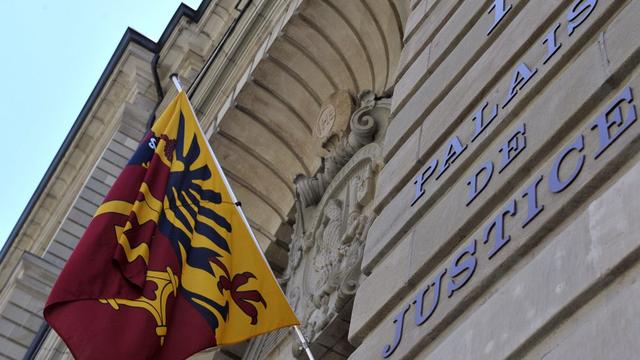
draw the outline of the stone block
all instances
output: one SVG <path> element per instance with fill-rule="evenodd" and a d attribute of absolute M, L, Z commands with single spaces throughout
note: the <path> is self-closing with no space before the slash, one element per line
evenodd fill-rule
<path fill-rule="evenodd" d="M 134 140 L 136 143 L 143 138 L 144 134 L 144 131 L 138 127 L 131 126 L 130 124 L 126 123 L 122 123 L 118 131 L 127 137 Z"/>
<path fill-rule="evenodd" d="M 98 205 L 85 199 L 82 197 L 77 197 L 75 204 L 74 202 L 74 207 L 78 209 L 87 214 L 91 214 L 92 216 L 96 212 Z M 104 196 L 102 193 L 95 193 L 99 195 L 98 196 L 103 198 L 106 194 L 105 192 Z M 89 188 L 93 190 L 95 186 L 86 186 Z M 99 183 L 93 179 L 88 182 L 94 182 Z"/>
<path fill-rule="evenodd" d="M 406 43 L 409 42 L 415 33 L 416 29 L 426 20 L 428 13 L 429 7 L 436 1 L 432 0 L 421 0 L 413 4 L 412 8 L 407 20 L 404 31 L 404 37 L 403 41 Z"/>
<path fill-rule="evenodd" d="M 640 269 L 636 266 L 610 287 L 605 290 L 557 329 L 543 342 L 525 355 L 524 359 L 560 360 L 573 358 L 586 360 L 609 359 L 636 359 L 640 349 L 640 343 L 637 336 L 640 332 L 640 324 L 637 320 L 640 316 L 640 307 L 635 304 L 630 303 L 629 299 L 636 299 L 640 297 Z"/>
<path fill-rule="evenodd" d="M 106 184 L 111 187 L 111 183 L 107 180 L 112 177 L 115 181 L 115 177 L 98 168 L 94 168 L 91 174 L 91 177 L 97 179 L 97 180 Z"/>
<path fill-rule="evenodd" d="M 428 78 L 417 87 L 414 94 L 406 97 L 406 106 L 395 101 L 396 106 L 392 108 L 393 124 L 388 130 L 383 151 L 385 160 L 392 156 L 410 132 L 422 123 L 430 124 L 432 136 L 439 140 L 434 145 L 445 141 L 453 127 L 463 120 L 455 116 L 442 116 L 450 109 L 472 112 L 471 107 L 479 107 L 480 96 L 488 92 L 488 87 L 493 86 L 507 71 L 503 69 L 513 67 L 519 59 L 519 54 L 531 46 L 534 40 L 544 35 L 548 29 L 540 24 L 545 24 L 545 20 L 551 16 L 555 19 L 557 11 L 566 7 L 558 2 L 547 2 L 539 4 L 527 3 L 517 16 L 509 16 L 513 20 L 503 31 L 493 33 L 491 37 L 486 37 L 486 30 L 492 22 L 492 18 L 486 13 L 467 33 L 476 35 L 466 35 L 454 49 L 448 48 L 449 42 L 443 42 L 442 60 L 434 62 L 438 67 L 426 72 L 419 66 L 415 64 L 417 73 L 412 76 L 409 70 L 402 78 L 410 78 L 405 87 L 400 80 L 394 96 L 405 97 L 398 94 L 413 92 L 413 84 L 428 75 Z M 480 34 L 486 38 L 469 38 Z"/>
<path fill-rule="evenodd" d="M 106 196 L 111 187 L 91 176 L 88 180 L 85 186 L 102 196 Z M 92 216 L 95 210 L 94 209 L 91 213 Z"/>
<path fill-rule="evenodd" d="M 455 78 L 463 75 L 465 71 L 495 39 L 496 35 L 488 37 L 483 29 L 487 29 L 493 21 L 490 16 L 479 16 L 484 13 L 485 8 L 477 3 L 464 2 L 461 4 L 454 1 L 449 1 L 451 8 L 445 23 L 430 40 L 428 45 L 402 75 L 394 92 L 392 107 L 392 115 L 395 117 L 411 98 L 417 88 L 426 82 L 430 83 L 429 88 L 434 88 L 433 96 L 437 94 L 444 94 L 447 90 L 441 87 L 446 84 L 450 87 L 455 85 Z M 439 77 L 431 81 L 427 80 L 433 76 Z"/>
<path fill-rule="evenodd" d="M 50 253 L 61 259 L 68 260 L 72 252 L 72 249 L 68 247 L 63 245 L 57 241 L 52 241 L 47 249 L 47 253 Z"/>
<path fill-rule="evenodd" d="M 86 200 L 95 205 L 96 205 L 96 208 L 101 204 L 104 198 L 105 197 L 101 195 L 90 189 L 86 187 L 84 187 L 80 192 L 80 197 Z"/>
<path fill-rule="evenodd" d="M 402 181 L 407 182 L 406 175 L 404 179 L 396 179 L 403 174 L 408 174 L 408 169 L 412 167 L 418 160 L 418 155 L 420 140 L 420 131 L 416 131 L 411 136 L 397 154 L 387 162 L 379 174 L 376 181 L 376 189 L 374 199 L 374 211 L 379 213 L 381 209 L 387 202 L 392 195 L 390 193 L 392 189 L 398 182 Z"/>
<path fill-rule="evenodd" d="M 383 260 L 379 264 L 371 275 L 363 280 L 355 295 L 354 306 L 349 327 L 349 341 L 353 344 L 360 344 L 366 336 L 368 332 L 374 328 L 376 324 L 371 322 L 369 317 L 370 313 L 368 309 L 373 305 L 377 307 L 379 303 L 390 303 L 390 297 L 400 292 L 408 290 L 408 282 L 401 279 L 407 279 L 409 275 L 411 253 L 413 232 L 409 232 L 393 251 Z M 375 236 L 375 234 L 370 231 L 368 236 Z"/>
<path fill-rule="evenodd" d="M 7 336 L 11 333 L 16 326 L 15 324 L 6 319 L 2 317 L 0 317 L 0 334 L 6 337 Z"/>
<path fill-rule="evenodd" d="M 409 67 L 415 62 L 417 57 L 422 55 L 424 50 L 431 42 L 433 38 L 444 25 L 457 9 L 461 1 L 434 1 L 430 0 L 431 3 L 428 12 L 428 17 L 429 21 L 425 21 L 418 27 L 416 32 L 410 41 L 406 42 L 402 50 L 396 72 L 396 78 L 401 80 Z M 426 53 L 424 56 L 429 56 Z"/>
<path fill-rule="evenodd" d="M 347 359 L 347 357 L 341 354 L 335 352 L 331 350 L 329 350 L 323 355 L 322 359 L 325 360 L 343 360 Z"/>
<path fill-rule="evenodd" d="M 35 333 L 32 332 L 28 329 L 24 327 L 19 326 L 15 326 L 11 332 L 7 337 L 26 348 L 28 348 L 31 343 L 32 339 L 35 337 Z"/>
<path fill-rule="evenodd" d="M 81 225 L 85 227 L 87 227 L 92 219 L 92 215 L 90 215 L 82 211 L 75 208 L 75 207 L 70 210 L 68 214 L 68 218 Z"/>
<path fill-rule="evenodd" d="M 107 160 L 111 163 L 121 168 L 124 168 L 128 161 L 128 158 L 125 158 L 124 156 L 117 153 L 112 150 L 108 147 L 103 154 L 103 158 Z"/>
<path fill-rule="evenodd" d="M 74 249 L 77 244 L 80 238 L 68 232 L 63 229 L 59 229 L 54 238 L 54 241 L 56 241 L 60 243 L 69 248 Z"/>
<path fill-rule="evenodd" d="M 8 359 L 15 360 L 22 359 L 26 352 L 26 348 L 15 343 L 4 337 L 0 337 L 0 355 Z"/>
<path fill-rule="evenodd" d="M 10 298 L 11 302 L 18 304 L 23 304 L 22 307 L 30 301 L 32 296 L 26 292 L 22 289 L 18 288 L 12 288 Z"/>
<path fill-rule="evenodd" d="M 75 236 L 79 238 L 81 238 L 86 228 L 85 227 L 80 225 L 69 219 L 66 219 L 62 224 L 62 228 L 66 231 Z"/>
<path fill-rule="evenodd" d="M 40 326 L 42 319 L 39 314 L 35 314 L 30 312 L 19 306 L 14 303 L 9 303 L 2 311 L 2 316 L 15 324 L 19 324 L 21 326 L 34 333 L 37 332 Z"/>
<path fill-rule="evenodd" d="M 66 260 L 59 258 L 54 254 L 49 252 L 50 253 L 45 253 L 43 256 L 44 259 L 52 264 L 57 267 L 62 268 L 63 268 L 66 262 Z"/>
<path fill-rule="evenodd" d="M 114 164 L 107 160 L 103 157 L 104 158 L 101 158 L 96 167 L 115 177 L 119 175 L 122 170 L 122 168 Z"/>
<path fill-rule="evenodd" d="M 413 198 L 414 194 L 409 191 L 402 191 L 383 208 L 372 224 L 367 237 L 363 254 L 362 267 L 363 273 L 370 274 L 376 265 L 398 241 L 400 237 L 408 232 L 412 224 L 409 222 L 411 213 L 406 210 Z"/>
<path fill-rule="evenodd" d="M 129 152 L 133 152 L 137 149 L 138 145 L 139 145 L 137 141 L 127 136 L 122 133 L 118 131 L 114 133 L 112 141 L 126 148 L 126 150 L 116 152 L 123 154 Z"/>

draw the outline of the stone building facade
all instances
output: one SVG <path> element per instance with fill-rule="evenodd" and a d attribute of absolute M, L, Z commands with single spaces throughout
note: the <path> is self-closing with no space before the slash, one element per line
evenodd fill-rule
<path fill-rule="evenodd" d="M 639 351 L 640 248 L 637 185 L 640 181 L 640 125 L 637 118 L 640 89 L 640 0 L 553 0 L 222 0 L 204 1 L 197 11 L 181 5 L 157 43 L 129 29 L 0 255 L 0 358 L 69 359 L 64 343 L 43 324 L 41 313 L 48 291 L 96 209 L 153 118 L 175 94 L 168 75 L 179 74 L 208 137 L 297 316 L 316 359 L 637 359 Z M 226 349 L 206 351 L 193 357 L 200 359 L 302 359 L 306 356 L 290 330 L 283 329 Z"/>

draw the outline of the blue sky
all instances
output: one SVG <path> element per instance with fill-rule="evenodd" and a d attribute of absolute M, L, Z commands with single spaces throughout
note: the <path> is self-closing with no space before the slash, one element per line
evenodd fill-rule
<path fill-rule="evenodd" d="M 3 162 L 0 178 L 0 249 L 4 243 L 95 85 L 127 27 L 132 27 L 156 42 L 180 3 L 176 0 L 130 0 L 86 1 L 70 0 L 56 1 L 34 0 L 1 0 L 0 5 L 0 67 L 3 81 L 0 87 L 1 126 L 0 152 Z M 202 0 L 184 0 L 186 4 L 196 9 Z"/>

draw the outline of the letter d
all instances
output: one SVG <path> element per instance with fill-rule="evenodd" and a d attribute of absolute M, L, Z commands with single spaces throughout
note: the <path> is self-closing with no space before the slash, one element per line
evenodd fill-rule
<path fill-rule="evenodd" d="M 494 167 L 493 162 L 489 160 L 473 175 L 468 179 L 467 184 L 469 187 L 469 193 L 468 200 L 465 206 L 469 206 L 473 201 L 486 187 L 490 181 L 492 176 Z"/>

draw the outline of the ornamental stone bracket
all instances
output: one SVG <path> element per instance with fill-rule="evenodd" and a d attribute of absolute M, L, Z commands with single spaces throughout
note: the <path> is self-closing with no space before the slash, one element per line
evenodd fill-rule
<path fill-rule="evenodd" d="M 364 91 L 358 97 L 358 107 L 352 114 L 352 102 L 349 94 L 341 90 L 333 94 L 322 107 L 316 125 L 313 130 L 314 137 L 320 140 L 323 149 L 327 150 L 327 155 L 323 156 L 321 168 L 315 176 L 298 175 L 294 180 L 295 187 L 303 207 L 308 207 L 317 204 L 320 199 L 333 179 L 340 170 L 359 149 L 375 140 L 377 134 L 384 132 L 389 114 L 390 100 L 385 98 L 377 99 L 372 91 Z"/>

